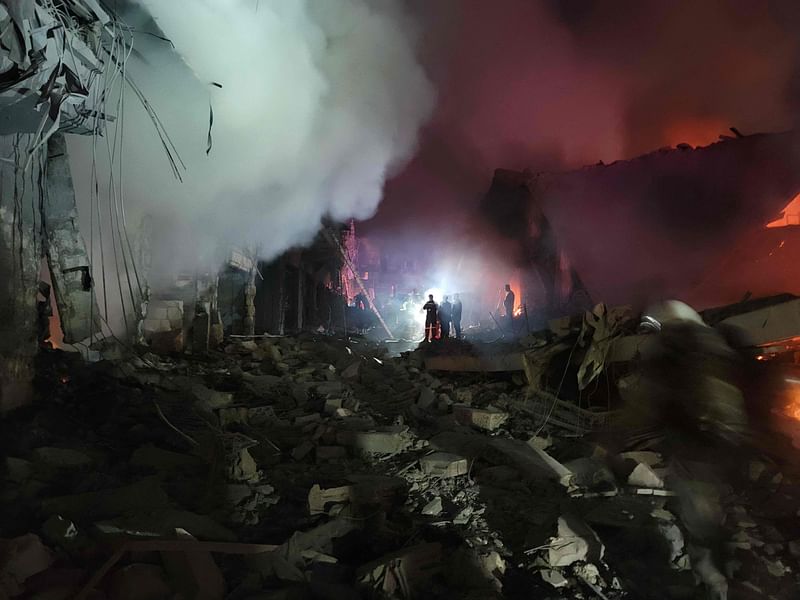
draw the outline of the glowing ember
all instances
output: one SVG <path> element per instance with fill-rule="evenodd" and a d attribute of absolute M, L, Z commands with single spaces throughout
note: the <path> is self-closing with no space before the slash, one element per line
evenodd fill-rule
<path fill-rule="evenodd" d="M 788 416 L 796 420 L 800 421 L 800 382 L 795 380 L 788 380 L 787 378 L 786 398 L 788 402 L 784 407 L 784 413 Z"/>

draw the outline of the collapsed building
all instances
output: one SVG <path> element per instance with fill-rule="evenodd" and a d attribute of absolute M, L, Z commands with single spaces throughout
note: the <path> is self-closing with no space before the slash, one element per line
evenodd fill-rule
<path fill-rule="evenodd" d="M 0 185 L 0 359 L 0 449 L 0 597 L 66 599 L 190 598 L 258 600 L 356 598 L 691 598 L 698 594 L 697 568 L 666 455 L 654 439 L 637 439 L 624 449 L 607 449 L 639 361 L 655 338 L 639 331 L 631 292 L 646 286 L 652 296 L 701 297 L 703 324 L 740 334 L 729 339 L 753 380 L 773 375 L 781 381 L 775 390 L 753 386 L 760 441 L 725 484 L 726 576 L 736 597 L 793 599 L 800 586 L 800 471 L 787 432 L 800 413 L 795 366 L 800 337 L 800 298 L 775 291 L 795 292 L 794 281 L 757 280 L 746 272 L 718 297 L 706 292 L 710 272 L 725 276 L 741 257 L 793 248 L 796 224 L 768 228 L 800 189 L 796 133 L 736 137 L 704 148 L 672 147 L 629 161 L 548 175 L 497 170 L 483 207 L 497 229 L 518 242 L 524 303 L 538 309 L 531 333 L 490 342 L 451 340 L 406 351 L 353 334 L 346 302 L 361 291 L 370 299 L 385 281 L 373 274 L 374 255 L 358 260 L 354 225 L 326 224 L 312 243 L 265 262 L 253 251 L 234 249 L 214 272 L 175 274 L 169 285 L 149 289 L 145 243 L 134 251 L 123 233 L 117 241 L 140 266 L 130 290 L 128 338 L 114 339 L 96 297 L 92 257 L 79 232 L 64 134 L 99 135 L 115 115 L 102 103 L 104 70 L 118 70 L 113 19 L 95 0 L 67 0 L 57 3 L 0 3 L 3 82 L 0 88 Z M 49 278 L 64 344 L 85 348 L 78 354 L 38 344 L 50 292 L 39 280 Z"/>
<path fill-rule="evenodd" d="M 562 173 L 522 173 L 498 170 L 481 210 L 501 234 L 518 242 L 518 262 L 527 273 L 523 287 L 529 306 L 543 307 L 548 316 L 557 316 L 587 307 L 587 298 L 618 304 L 643 302 L 672 296 L 702 307 L 736 302 L 746 295 L 762 296 L 797 290 L 795 281 L 788 274 L 794 262 L 787 250 L 783 261 L 768 254 L 785 239 L 791 241 L 792 230 L 767 228 L 800 191 L 798 134 L 789 133 L 730 136 L 708 146 L 694 148 L 685 144 L 607 165 L 600 164 Z M 770 258 L 773 277 L 755 276 Z M 761 262 L 744 273 L 739 269 L 756 260 Z"/>

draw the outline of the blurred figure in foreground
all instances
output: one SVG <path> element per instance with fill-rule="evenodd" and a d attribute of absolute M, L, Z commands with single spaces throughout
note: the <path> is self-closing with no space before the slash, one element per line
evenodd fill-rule
<path fill-rule="evenodd" d="M 730 479 L 748 442 L 748 427 L 741 390 L 734 384 L 737 355 L 718 332 L 707 326 L 692 308 L 680 302 L 670 301 L 651 308 L 643 315 L 641 327 L 655 336 L 642 344 L 640 369 L 620 385 L 626 404 L 620 424 L 635 439 L 659 439 L 658 446 L 669 460 L 668 486 L 677 493 L 679 517 L 684 525 L 689 553 L 695 573 L 705 585 L 710 598 L 721 600 L 727 598 L 728 583 L 721 569 L 724 537 L 721 495 L 725 482 Z"/>

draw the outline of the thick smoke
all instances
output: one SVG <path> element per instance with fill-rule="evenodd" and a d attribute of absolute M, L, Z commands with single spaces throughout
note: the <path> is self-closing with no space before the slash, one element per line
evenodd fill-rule
<path fill-rule="evenodd" d="M 438 70 L 439 105 L 412 164 L 388 185 L 386 198 L 377 217 L 360 228 L 377 239 L 389 239 L 393 247 L 410 253 L 421 247 L 434 263 L 444 256 L 464 252 L 466 233 L 489 240 L 499 232 L 486 230 L 476 234 L 476 227 L 487 220 L 477 212 L 478 201 L 488 188 L 495 168 L 557 171 L 633 157 L 665 146 L 686 142 L 696 145 L 708 145 L 733 126 L 745 133 L 786 130 L 794 125 L 799 106 L 800 6 L 795 0 L 721 0 L 695 1 L 625 0 L 611 3 L 598 0 L 466 0 L 453 4 L 444 67 Z M 568 216 L 591 224 L 606 208 L 599 202 L 595 213 Z M 629 228 L 642 228 L 648 224 L 631 222 Z M 682 211 L 679 198 L 673 210 Z M 410 202 L 420 210 L 409 210 Z"/>
<path fill-rule="evenodd" d="M 174 178 L 149 119 L 129 94 L 125 113 L 125 197 L 131 219 L 151 213 L 154 224 L 153 264 L 164 274 L 196 268 L 214 269 L 219 250 L 232 245 L 254 247 L 264 259 L 311 240 L 325 215 L 337 219 L 371 217 L 381 199 L 386 178 L 397 172 L 415 149 L 418 130 L 434 108 L 434 88 L 416 57 L 416 24 L 398 3 L 370 0 L 139 0 L 124 16 L 136 30 L 135 54 L 128 62 L 128 70 L 158 114 L 186 165 L 182 184 Z M 89 172 L 89 142 L 76 139 L 73 166 L 77 180 Z M 208 152 L 207 138 L 213 109 L 212 146 Z M 166 41 L 142 32 L 161 35 Z"/>

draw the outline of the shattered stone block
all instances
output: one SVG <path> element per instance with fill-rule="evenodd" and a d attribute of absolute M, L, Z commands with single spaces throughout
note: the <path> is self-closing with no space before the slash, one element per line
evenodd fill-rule
<path fill-rule="evenodd" d="M 233 402 L 233 394 L 229 392 L 223 392 L 211 389 L 200 383 L 197 383 L 192 386 L 191 391 L 197 402 L 198 408 L 209 412 L 223 408 L 229 407 Z"/>
<path fill-rule="evenodd" d="M 423 515 L 433 516 L 437 516 L 442 512 L 443 508 L 442 501 L 441 497 L 437 497 L 435 498 L 424 506 L 421 511 Z"/>
<path fill-rule="evenodd" d="M 460 424 L 472 426 L 489 431 L 493 431 L 500 427 L 508 418 L 508 413 L 492 408 L 481 409 L 461 404 L 453 406 L 453 413 L 456 420 Z"/>
<path fill-rule="evenodd" d="M 337 410 L 341 409 L 343 400 L 342 398 L 327 398 L 324 405 L 323 412 L 327 415 L 331 415 L 335 414 Z"/>
<path fill-rule="evenodd" d="M 365 432 L 361 431 L 342 431 L 337 434 L 337 440 L 341 443 L 368 454 L 396 454 L 407 450 L 412 444 L 407 427 L 393 426 L 381 430 Z"/>
<path fill-rule="evenodd" d="M 236 452 L 228 455 L 227 475 L 229 480 L 234 481 L 253 481 L 257 480 L 259 476 L 257 464 L 247 448 L 241 448 Z"/>
<path fill-rule="evenodd" d="M 540 572 L 542 579 L 553 587 L 557 589 L 565 587 L 569 584 L 568 580 L 562 575 L 560 571 L 553 569 L 545 569 Z"/>
<path fill-rule="evenodd" d="M 383 557 L 365 565 L 357 570 L 357 581 L 360 586 L 378 594 L 394 597 L 398 594 L 417 594 L 424 593 L 424 585 L 441 570 L 442 550 L 441 545 L 437 543 L 429 543 L 406 548 L 395 553 Z"/>
<path fill-rule="evenodd" d="M 579 561 L 588 562 L 596 562 L 603 558 L 605 548 L 594 531 L 584 522 L 575 516 L 562 516 L 558 518 L 557 535 L 550 540 L 547 556 L 547 564 L 552 567 L 564 567 Z"/>
<path fill-rule="evenodd" d="M 436 453 L 423 457 L 419 460 L 421 469 L 426 474 L 437 477 L 448 478 L 468 474 L 468 463 L 467 459 L 460 456 L 443 452 L 436 452 Z"/>
<path fill-rule="evenodd" d="M 310 515 L 323 514 L 327 512 L 326 506 L 330 504 L 338 504 L 350 502 L 353 492 L 353 486 L 345 486 L 323 489 L 316 483 L 309 492 L 308 499 L 309 511 Z"/>
<path fill-rule="evenodd" d="M 654 472 L 652 468 L 643 463 L 636 464 L 636 466 L 628 477 L 628 484 L 635 487 L 658 489 L 664 489 L 664 482 L 662 478 Z"/>
<path fill-rule="evenodd" d="M 344 392 L 344 388 L 342 383 L 337 381 L 329 381 L 327 382 L 321 382 L 315 385 L 316 392 L 319 396 L 326 397 L 341 396 Z"/>

